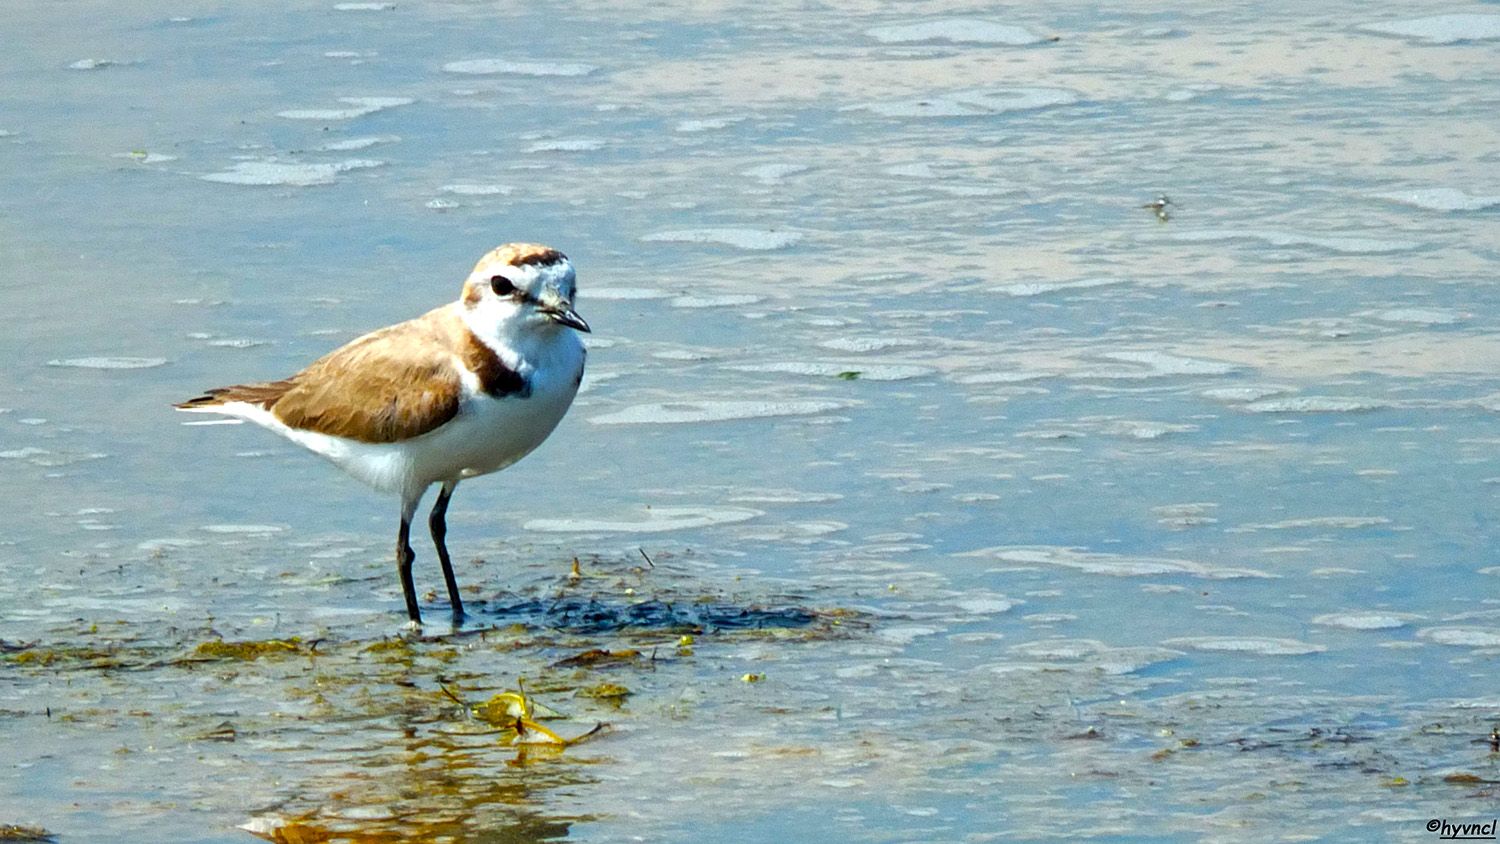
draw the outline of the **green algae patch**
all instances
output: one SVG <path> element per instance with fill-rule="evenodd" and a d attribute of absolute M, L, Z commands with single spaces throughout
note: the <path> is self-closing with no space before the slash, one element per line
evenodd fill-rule
<path fill-rule="evenodd" d="M 576 693 L 578 697 L 599 700 L 618 704 L 633 693 L 627 687 L 614 683 L 601 683 L 596 685 L 580 688 Z"/>
<path fill-rule="evenodd" d="M 61 662 L 91 662 L 111 659 L 113 655 L 107 651 L 86 647 L 62 647 L 60 648 L 37 648 L 20 651 L 9 657 L 10 661 L 19 665 L 50 665 Z"/>
<path fill-rule="evenodd" d="M 613 651 L 597 648 L 592 648 L 570 657 L 559 660 L 553 663 L 552 667 L 580 667 L 613 666 L 631 663 L 639 660 L 642 656 L 640 652 L 632 649 Z"/>
<path fill-rule="evenodd" d="M 391 638 L 374 642 L 363 648 L 364 653 L 387 654 L 412 654 L 411 644 L 406 640 L 398 638 Z"/>
<path fill-rule="evenodd" d="M 34 643 L 7 648 L 0 660 L 18 666 L 36 668 L 75 669 L 105 669 L 142 666 L 147 664 L 154 652 L 148 649 L 91 645 L 69 646 L 39 646 Z"/>
<path fill-rule="evenodd" d="M 37 842 L 41 844 L 51 844 L 57 840 L 54 834 L 40 827 L 24 826 L 5 824 L 0 824 L 0 842 Z"/>
<path fill-rule="evenodd" d="M 228 641 L 220 640 L 202 643 L 193 651 L 197 656 L 213 659 L 248 661 L 258 659 L 265 656 L 293 654 L 302 652 L 300 638 L 294 637 L 286 640 L 275 639 L 256 641 Z"/>

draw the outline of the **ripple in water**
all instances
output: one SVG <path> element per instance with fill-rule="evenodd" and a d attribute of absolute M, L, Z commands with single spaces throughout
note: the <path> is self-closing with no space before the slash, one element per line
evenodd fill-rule
<path fill-rule="evenodd" d="M 79 358 L 49 360 L 46 365 L 54 367 L 64 367 L 109 370 L 142 369 L 161 366 L 169 362 L 165 358 L 100 356 Z"/>
<path fill-rule="evenodd" d="M 726 366 L 722 368 L 729 371 L 764 373 L 777 373 L 823 377 L 840 377 L 853 380 L 888 381 L 907 380 L 932 375 L 934 370 L 929 367 L 912 365 L 865 363 L 769 362 L 770 363 Z"/>
<path fill-rule="evenodd" d="M 1422 616 L 1409 613 L 1374 611 L 1356 611 L 1325 614 L 1314 617 L 1311 623 L 1350 630 L 1379 630 L 1400 628 L 1416 620 L 1420 620 Z"/>
<path fill-rule="evenodd" d="M 375 160 L 354 159 L 339 162 L 294 164 L 271 161 L 239 162 L 229 170 L 204 175 L 199 178 L 207 181 L 231 184 L 257 186 L 288 186 L 301 187 L 333 184 L 338 175 L 351 170 L 372 168 L 382 166 L 384 162 Z"/>
<path fill-rule="evenodd" d="M 1122 577 L 1156 576 L 1181 574 L 1210 579 L 1271 578 L 1277 576 L 1259 570 L 1240 568 L 1220 568 L 1185 560 L 1128 556 L 1104 553 L 1090 553 L 1068 548 L 1045 546 L 1000 546 L 963 553 L 958 556 L 982 557 L 1010 563 L 1048 565 L 1074 569 L 1085 573 Z"/>
<path fill-rule="evenodd" d="M 615 412 L 591 418 L 590 423 L 601 425 L 624 424 L 671 424 L 726 421 L 781 416 L 794 416 L 818 414 L 851 406 L 846 402 L 819 400 L 788 401 L 713 401 L 658 403 L 637 405 Z"/>
<path fill-rule="evenodd" d="M 676 506 L 651 508 L 642 520 L 632 521 L 615 519 L 549 518 L 529 520 L 522 525 L 526 530 L 540 532 L 627 533 L 655 533 L 748 521 L 763 514 L 760 510 L 745 508 L 727 508 Z"/>
<path fill-rule="evenodd" d="M 1241 240 L 1254 240 L 1278 247 L 1290 247 L 1301 246 L 1318 248 L 1341 254 L 1359 255 L 1382 254 L 1415 250 L 1423 244 L 1416 241 L 1354 237 L 1323 237 L 1269 230 L 1237 230 L 1225 229 L 1178 232 L 1170 236 L 1173 240 L 1190 243 L 1214 243 Z"/>
<path fill-rule="evenodd" d="M 1430 627 L 1418 631 L 1417 636 L 1437 644 L 1454 646 L 1480 648 L 1493 648 L 1500 647 L 1500 628 L 1453 626 L 1455 627 Z"/>
<path fill-rule="evenodd" d="M 969 18 L 947 18 L 914 23 L 873 28 L 866 31 L 866 35 L 882 43 L 891 44 L 903 44 L 936 41 L 971 44 L 993 44 L 1013 46 L 1023 46 L 1041 43 L 1046 40 L 1022 27 Z"/>
<path fill-rule="evenodd" d="M 1442 212 L 1477 211 L 1500 206 L 1500 196 L 1472 196 L 1460 190 L 1449 188 L 1431 188 L 1374 194 L 1375 197 L 1423 209 Z"/>
<path fill-rule="evenodd" d="M 720 244 L 742 249 L 758 251 L 781 249 L 795 244 L 803 239 L 803 233 L 790 231 L 771 231 L 736 228 L 705 228 L 699 229 L 662 231 L 642 236 L 641 241 L 653 242 Z"/>
<path fill-rule="evenodd" d="M 1500 16 L 1479 14 L 1449 14 L 1429 17 L 1362 24 L 1357 29 L 1378 34 L 1409 38 L 1429 44 L 1445 45 L 1478 40 L 1500 39 Z"/>
<path fill-rule="evenodd" d="M 844 107 L 844 111 L 864 110 L 881 116 L 901 118 L 930 118 L 986 116 L 1072 105 L 1082 101 L 1077 93 L 1067 89 L 1029 88 L 994 88 L 963 90 L 909 99 L 873 102 Z"/>
<path fill-rule="evenodd" d="M 1291 656 L 1321 653 L 1327 650 L 1325 646 L 1288 639 L 1252 637 L 1224 637 L 1205 636 L 1168 639 L 1163 644 L 1170 646 L 1208 652 L 1222 652 L 1243 653 L 1268 656 Z"/>
<path fill-rule="evenodd" d="M 301 120 L 348 120 L 374 113 L 382 110 L 414 103 L 413 99 L 401 97 L 343 97 L 338 100 L 352 107 L 340 109 L 303 109 L 278 112 L 277 116 L 288 119 Z"/>
<path fill-rule="evenodd" d="M 503 75 L 576 77 L 589 75 L 598 69 L 592 65 L 577 63 L 561 63 L 526 61 L 512 61 L 497 59 L 475 59 L 450 62 L 444 65 L 442 69 L 447 72 L 468 75 Z"/>

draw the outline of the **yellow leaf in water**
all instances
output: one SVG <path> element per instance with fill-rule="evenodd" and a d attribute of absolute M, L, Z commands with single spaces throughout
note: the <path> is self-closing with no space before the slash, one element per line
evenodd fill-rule
<path fill-rule="evenodd" d="M 530 715 L 525 697 L 520 694 L 513 692 L 506 692 L 495 695 L 485 704 L 481 707 L 477 707 L 482 718 L 489 723 L 498 726 L 509 726 L 514 724 L 517 718 L 524 718 Z"/>
<path fill-rule="evenodd" d="M 550 730 L 532 721 L 522 718 L 517 718 L 514 723 L 516 735 L 511 741 L 511 745 L 530 744 L 555 745 L 566 746 L 569 742 Z"/>

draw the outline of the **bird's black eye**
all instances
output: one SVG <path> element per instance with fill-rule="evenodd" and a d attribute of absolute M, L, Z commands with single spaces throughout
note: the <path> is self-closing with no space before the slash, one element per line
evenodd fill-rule
<path fill-rule="evenodd" d="M 513 283 L 509 279 L 502 275 L 495 275 L 490 280 L 494 293 L 498 296 L 507 296 L 514 292 L 516 288 Z"/>

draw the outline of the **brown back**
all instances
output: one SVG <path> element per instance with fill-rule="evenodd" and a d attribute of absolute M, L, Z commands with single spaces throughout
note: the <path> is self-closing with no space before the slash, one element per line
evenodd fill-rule
<path fill-rule="evenodd" d="M 458 413 L 463 391 L 458 365 L 487 376 L 499 359 L 470 333 L 451 305 L 415 319 L 367 334 L 328 354 L 288 379 L 218 388 L 176 406 L 185 409 L 201 409 L 238 401 L 261 405 L 287 426 L 369 443 L 391 443 L 419 436 L 444 424 Z"/>

